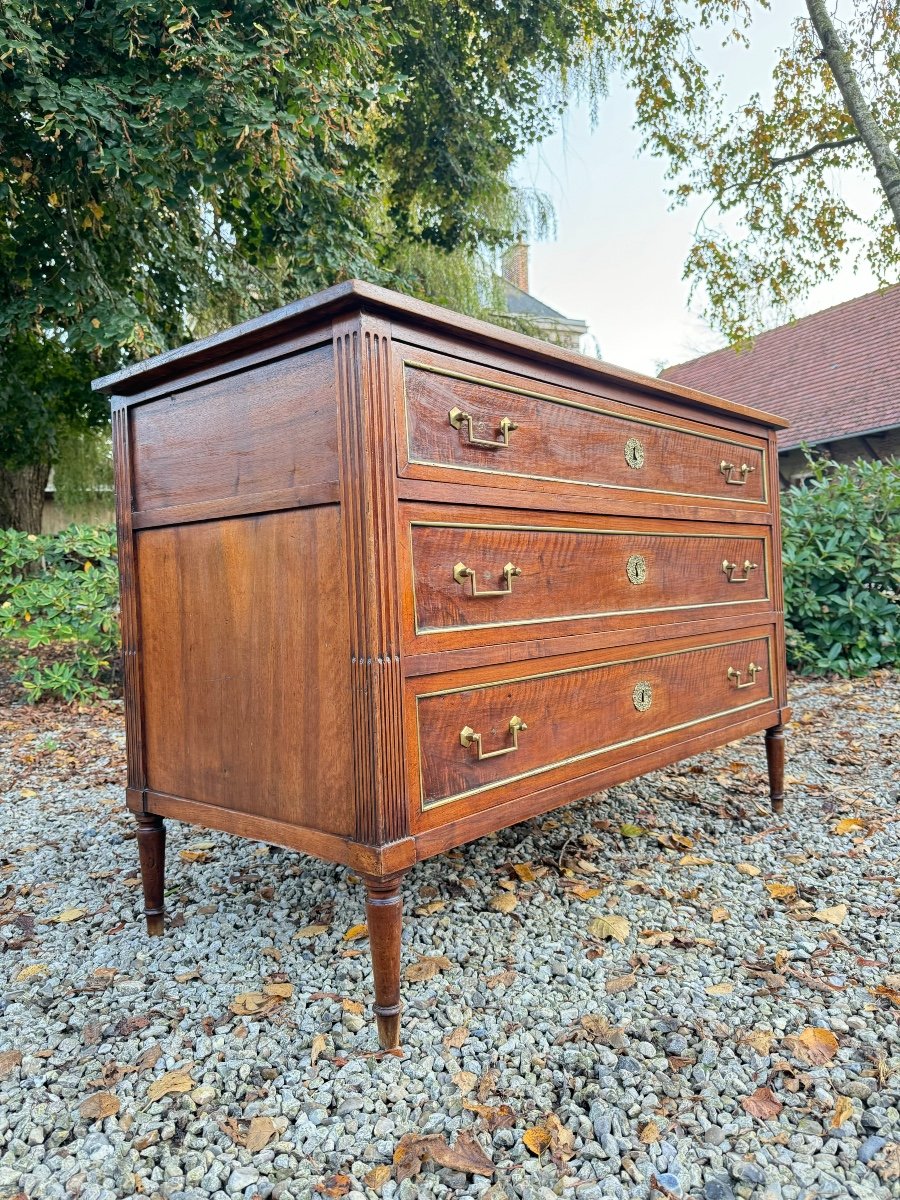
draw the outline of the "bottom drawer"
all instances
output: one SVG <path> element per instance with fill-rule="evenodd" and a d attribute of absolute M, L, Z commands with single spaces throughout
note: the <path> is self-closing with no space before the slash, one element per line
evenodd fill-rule
<path fill-rule="evenodd" d="M 696 639 L 655 644 L 654 653 L 616 651 L 541 660 L 524 672 L 520 664 L 415 680 L 415 735 L 419 765 L 419 806 L 422 813 L 458 801 L 467 801 L 466 811 L 479 809 L 547 785 L 552 780 L 576 777 L 596 769 L 596 756 L 616 751 L 637 756 L 644 742 L 669 735 L 677 741 L 690 726 L 772 702 L 776 685 L 773 629 L 766 627 Z"/>

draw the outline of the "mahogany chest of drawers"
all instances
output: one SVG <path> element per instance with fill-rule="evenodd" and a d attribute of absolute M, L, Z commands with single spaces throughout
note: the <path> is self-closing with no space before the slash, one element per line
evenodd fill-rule
<path fill-rule="evenodd" d="M 352 867 L 365 880 L 377 1019 L 382 1046 L 398 1043 L 400 1003 L 400 880 L 415 861 L 710 747 L 765 729 L 772 803 L 781 806 L 786 708 L 776 443 L 779 418 L 616 368 L 373 286 L 352 281 L 95 383 L 112 397 L 126 694 L 129 806 L 136 814 L 148 929 L 163 929 L 164 818 L 170 817 L 274 843 Z"/>

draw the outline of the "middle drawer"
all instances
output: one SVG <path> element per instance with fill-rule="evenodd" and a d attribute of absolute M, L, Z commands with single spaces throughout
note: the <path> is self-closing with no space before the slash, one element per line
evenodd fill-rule
<path fill-rule="evenodd" d="M 719 616 L 736 611 L 759 612 L 772 609 L 771 538 L 769 526 L 551 515 L 489 509 L 444 509 L 439 506 L 401 505 L 406 578 L 412 581 L 413 605 L 407 619 L 406 640 L 408 653 L 524 638 L 563 636 L 575 630 L 625 628 L 653 621 L 654 626 Z"/>

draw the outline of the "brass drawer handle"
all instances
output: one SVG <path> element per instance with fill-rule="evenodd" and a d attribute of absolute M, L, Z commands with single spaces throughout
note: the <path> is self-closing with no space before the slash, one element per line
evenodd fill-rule
<path fill-rule="evenodd" d="M 508 730 L 512 737 L 512 745 L 504 747 L 487 753 L 483 751 L 482 742 L 482 735 L 476 732 L 469 726 L 464 727 L 460 733 L 460 739 L 461 745 L 467 748 L 474 744 L 477 748 L 477 760 L 481 761 L 505 755 L 518 750 L 518 733 L 528 728 L 525 722 L 516 715 L 509 719 Z"/>
<path fill-rule="evenodd" d="M 746 484 L 749 473 L 755 471 L 756 467 L 743 462 L 739 469 L 732 463 L 722 460 L 719 466 L 720 471 L 725 477 L 725 482 L 730 485 L 741 486 Z M 731 473 L 738 469 L 741 478 L 733 478 Z"/>
<path fill-rule="evenodd" d="M 730 563 L 727 559 L 722 562 L 722 568 L 730 583 L 738 583 L 747 582 L 751 571 L 758 568 L 758 564 L 752 562 L 748 559 L 745 559 L 742 565 L 743 575 L 735 575 L 734 572 L 738 570 L 738 563 Z"/>
<path fill-rule="evenodd" d="M 468 444 L 479 447 L 493 449 L 508 448 L 510 432 L 519 428 L 518 424 L 508 417 L 502 417 L 499 422 L 500 440 L 496 441 L 483 439 L 475 437 L 473 431 L 473 419 L 471 415 L 454 406 L 449 413 L 449 422 L 453 428 L 460 430 L 465 423 L 467 427 Z"/>
<path fill-rule="evenodd" d="M 453 578 L 459 584 L 464 586 L 467 579 L 471 580 L 471 596 L 476 597 L 493 597 L 504 596 L 512 594 L 512 579 L 522 575 L 522 570 L 509 561 L 503 569 L 502 576 L 505 582 L 503 588 L 496 590 L 479 590 L 477 586 L 476 572 L 459 561 L 453 568 Z"/>
<path fill-rule="evenodd" d="M 749 688 L 755 684 L 757 675 L 763 668 L 750 661 L 747 669 L 750 679 L 745 682 L 741 682 L 742 671 L 729 667 L 727 671 L 727 677 L 729 681 L 735 682 L 737 689 Z"/>

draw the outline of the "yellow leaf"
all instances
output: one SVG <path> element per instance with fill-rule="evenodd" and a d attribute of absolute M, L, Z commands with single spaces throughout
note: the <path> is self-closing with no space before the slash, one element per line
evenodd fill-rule
<path fill-rule="evenodd" d="M 791 1035 L 783 1040 L 794 1055 L 810 1065 L 819 1066 L 831 1060 L 837 1052 L 839 1045 L 837 1038 L 830 1030 L 819 1027 L 807 1027 L 798 1035 Z"/>
<path fill-rule="evenodd" d="M 212 861 L 212 855 L 206 849 L 183 849 L 179 851 L 179 856 L 182 861 L 188 862 L 206 863 Z"/>
<path fill-rule="evenodd" d="M 368 930 L 366 924 L 359 924 L 353 926 L 345 932 L 342 939 L 346 942 L 368 937 Z"/>
<path fill-rule="evenodd" d="M 796 886 L 793 884 L 787 884 L 774 881 L 769 881 L 764 884 L 772 899 L 787 899 L 796 896 Z"/>
<path fill-rule="evenodd" d="M 713 923 L 718 923 L 726 921 L 730 918 L 731 915 L 729 910 L 725 907 L 721 906 L 714 906 L 711 911 L 711 919 Z"/>
<path fill-rule="evenodd" d="M 635 838 L 646 834 L 647 830 L 640 826 L 630 823 L 621 824 L 619 831 L 621 836 L 627 838 Z"/>
<path fill-rule="evenodd" d="M 708 986 L 705 990 L 708 996 L 724 996 L 732 993 L 734 989 L 733 983 L 727 982 L 722 982 L 720 983 Z"/>
<path fill-rule="evenodd" d="M 363 1181 L 367 1187 L 379 1194 L 386 1183 L 391 1179 L 392 1169 L 389 1165 L 379 1164 L 363 1176 Z"/>
<path fill-rule="evenodd" d="M 34 798 L 38 796 L 38 792 L 31 788 L 25 787 L 20 790 L 21 797 L 26 798 Z"/>
<path fill-rule="evenodd" d="M 679 866 L 701 866 L 712 865 L 714 860 L 708 857 L 691 854 L 685 854 L 679 859 Z"/>
<path fill-rule="evenodd" d="M 840 1094 L 837 1099 L 830 1123 L 831 1128 L 838 1128 L 853 1115 L 853 1106 L 849 1097 Z"/>
<path fill-rule="evenodd" d="M 601 895 L 602 889 L 588 886 L 584 884 L 578 883 L 568 889 L 569 893 L 580 900 L 585 901 L 595 898 Z"/>
<path fill-rule="evenodd" d="M 753 864 L 745 862 L 737 863 L 736 870 L 743 875 L 753 877 L 760 875 L 761 869 Z"/>
<path fill-rule="evenodd" d="M 86 915 L 87 910 L 79 908 L 69 908 L 61 912 L 54 917 L 50 918 L 50 922 L 57 923 L 68 923 L 77 920 Z"/>
<path fill-rule="evenodd" d="M 293 939 L 304 939 L 317 937 L 328 932 L 329 926 L 322 924 L 312 924 L 303 927 L 295 932 Z"/>
<path fill-rule="evenodd" d="M 87 1097 L 82 1103 L 79 1109 L 80 1115 L 88 1120 L 101 1120 L 119 1112 L 120 1104 L 116 1096 L 107 1091 L 101 1091 Z"/>
<path fill-rule="evenodd" d="M 523 1142 L 529 1151 L 539 1157 L 550 1147 L 552 1140 L 552 1133 L 542 1125 L 526 1129 L 523 1135 Z"/>
<path fill-rule="evenodd" d="M 588 929 L 589 935 L 603 939 L 613 939 L 622 944 L 627 940 L 630 932 L 630 923 L 625 917 L 611 914 L 597 917 L 590 922 Z"/>
<path fill-rule="evenodd" d="M 496 910 L 507 914 L 513 911 L 516 907 L 518 903 L 517 898 L 513 893 L 507 892 L 501 892 L 493 897 L 490 902 L 490 907 Z"/>
<path fill-rule="evenodd" d="M 837 822 L 833 828 L 832 833 L 839 835 L 844 835 L 849 834 L 858 829 L 865 829 L 866 825 L 863 820 L 855 818 L 846 818 Z"/>
<path fill-rule="evenodd" d="M 530 863 L 526 863 L 512 864 L 512 869 L 520 881 L 525 882 L 534 882 L 536 878 Z"/>
<path fill-rule="evenodd" d="M 639 1132 L 639 1140 L 646 1145 L 650 1145 L 659 1142 L 660 1138 L 660 1131 L 656 1122 L 650 1119 Z"/>
<path fill-rule="evenodd" d="M 40 975 L 47 974 L 49 969 L 47 965 L 40 963 L 35 963 L 21 969 L 16 976 L 16 982 Z"/>
<path fill-rule="evenodd" d="M 821 910 L 813 914 L 814 918 L 823 922 L 839 926 L 842 924 L 848 913 L 848 908 L 846 904 L 841 904 Z"/>
<path fill-rule="evenodd" d="M 311 1066 L 315 1065 L 318 1059 L 324 1052 L 326 1048 L 326 1036 L 321 1033 L 314 1035 L 311 1047 Z"/>
<path fill-rule="evenodd" d="M 149 1099 L 157 1100 L 167 1095 L 189 1092 L 195 1086 L 189 1073 L 181 1070 L 171 1070 L 149 1085 L 147 1093 Z"/>
<path fill-rule="evenodd" d="M 454 1085 L 460 1092 L 465 1093 L 472 1091 L 478 1081 L 478 1077 L 476 1073 L 467 1071 L 462 1071 L 452 1075 L 452 1081 Z"/>

